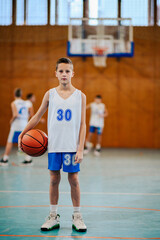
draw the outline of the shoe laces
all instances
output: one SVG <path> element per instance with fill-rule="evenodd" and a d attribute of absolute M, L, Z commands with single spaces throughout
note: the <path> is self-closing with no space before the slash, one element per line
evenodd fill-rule
<path fill-rule="evenodd" d="M 46 222 L 48 222 L 52 219 L 54 219 L 54 221 L 57 217 L 57 215 L 55 215 L 55 216 L 50 214 L 49 216 L 45 218 Z"/>
<path fill-rule="evenodd" d="M 83 223 L 83 219 L 81 215 L 79 214 L 75 215 L 74 214 L 74 219 L 79 223 Z"/>

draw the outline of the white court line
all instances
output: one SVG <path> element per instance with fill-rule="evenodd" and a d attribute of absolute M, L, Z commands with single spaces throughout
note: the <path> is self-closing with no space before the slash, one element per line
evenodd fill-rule
<path fill-rule="evenodd" d="M 112 192 L 114 193 L 110 192 L 81 192 L 81 194 L 88 195 L 139 195 L 154 196 L 160 196 L 160 193 L 120 193 L 114 192 L 116 193 Z M 47 191 L 12 191 L 0 190 L 0 193 L 27 193 L 40 194 L 38 193 L 43 194 L 49 194 L 49 192 Z M 70 194 L 70 192 L 60 192 L 60 194 Z"/>

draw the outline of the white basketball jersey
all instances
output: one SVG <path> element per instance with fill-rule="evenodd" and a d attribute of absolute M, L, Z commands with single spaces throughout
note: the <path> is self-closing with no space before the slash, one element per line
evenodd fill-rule
<path fill-rule="evenodd" d="M 81 91 L 76 89 L 72 94 L 71 96 L 66 99 L 63 99 L 58 93 L 55 88 L 49 90 L 49 99 L 48 120 L 48 152 L 76 152 L 79 142 L 79 135 L 81 120 L 81 101 L 82 103 L 81 95 Z"/>
<path fill-rule="evenodd" d="M 17 109 L 18 115 L 16 119 L 12 122 L 11 127 L 13 129 L 16 131 L 21 131 L 26 127 L 28 120 L 29 116 L 28 107 L 26 103 L 27 102 L 21 99 L 18 99 L 14 101 L 14 103 Z"/>
<path fill-rule="evenodd" d="M 30 100 L 26 100 L 27 107 L 30 108 L 33 106 L 32 102 Z"/>
<path fill-rule="evenodd" d="M 100 127 L 103 128 L 104 126 L 104 117 L 100 117 L 101 114 L 104 114 L 105 109 L 105 105 L 102 103 L 96 104 L 98 103 L 93 102 L 92 104 L 91 102 L 91 113 L 90 122 L 90 126 Z"/>

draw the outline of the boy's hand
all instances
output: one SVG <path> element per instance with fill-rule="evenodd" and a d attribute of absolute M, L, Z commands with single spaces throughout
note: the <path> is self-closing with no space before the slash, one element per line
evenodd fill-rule
<path fill-rule="evenodd" d="M 18 148 L 21 149 L 22 149 L 21 146 L 21 141 L 23 136 L 22 133 L 21 133 L 18 138 Z"/>
<path fill-rule="evenodd" d="M 77 152 L 75 156 L 75 164 L 80 163 L 82 162 L 83 158 L 83 151 L 77 151 Z"/>

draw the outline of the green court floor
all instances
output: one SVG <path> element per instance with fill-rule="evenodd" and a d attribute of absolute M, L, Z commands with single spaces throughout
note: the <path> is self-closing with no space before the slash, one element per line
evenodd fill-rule
<path fill-rule="evenodd" d="M 124 149 L 103 149 L 100 157 L 95 157 L 92 152 L 87 155 L 81 165 L 81 171 L 79 176 L 81 188 L 81 210 L 86 225 L 88 229 L 86 233 L 78 233 L 71 228 L 72 224 L 72 204 L 70 196 L 70 189 L 67 178 L 67 174 L 62 172 L 62 178 L 60 188 L 59 211 L 61 228 L 58 230 L 53 230 L 49 232 L 41 232 L 40 228 L 49 213 L 49 173 L 47 167 L 47 154 L 34 159 L 34 165 L 29 167 L 20 167 L 19 164 L 23 159 L 23 155 L 18 156 L 15 148 L 12 153 L 8 167 L 0 167 L 0 239 L 7 240 L 16 240 L 20 239 L 29 240 L 38 239 L 36 240 L 57 239 L 57 240 L 66 239 L 160 239 L 160 150 L 152 150 L 140 149 L 136 150 Z M 4 148 L 0 148 L 0 153 L 3 153 Z"/>

